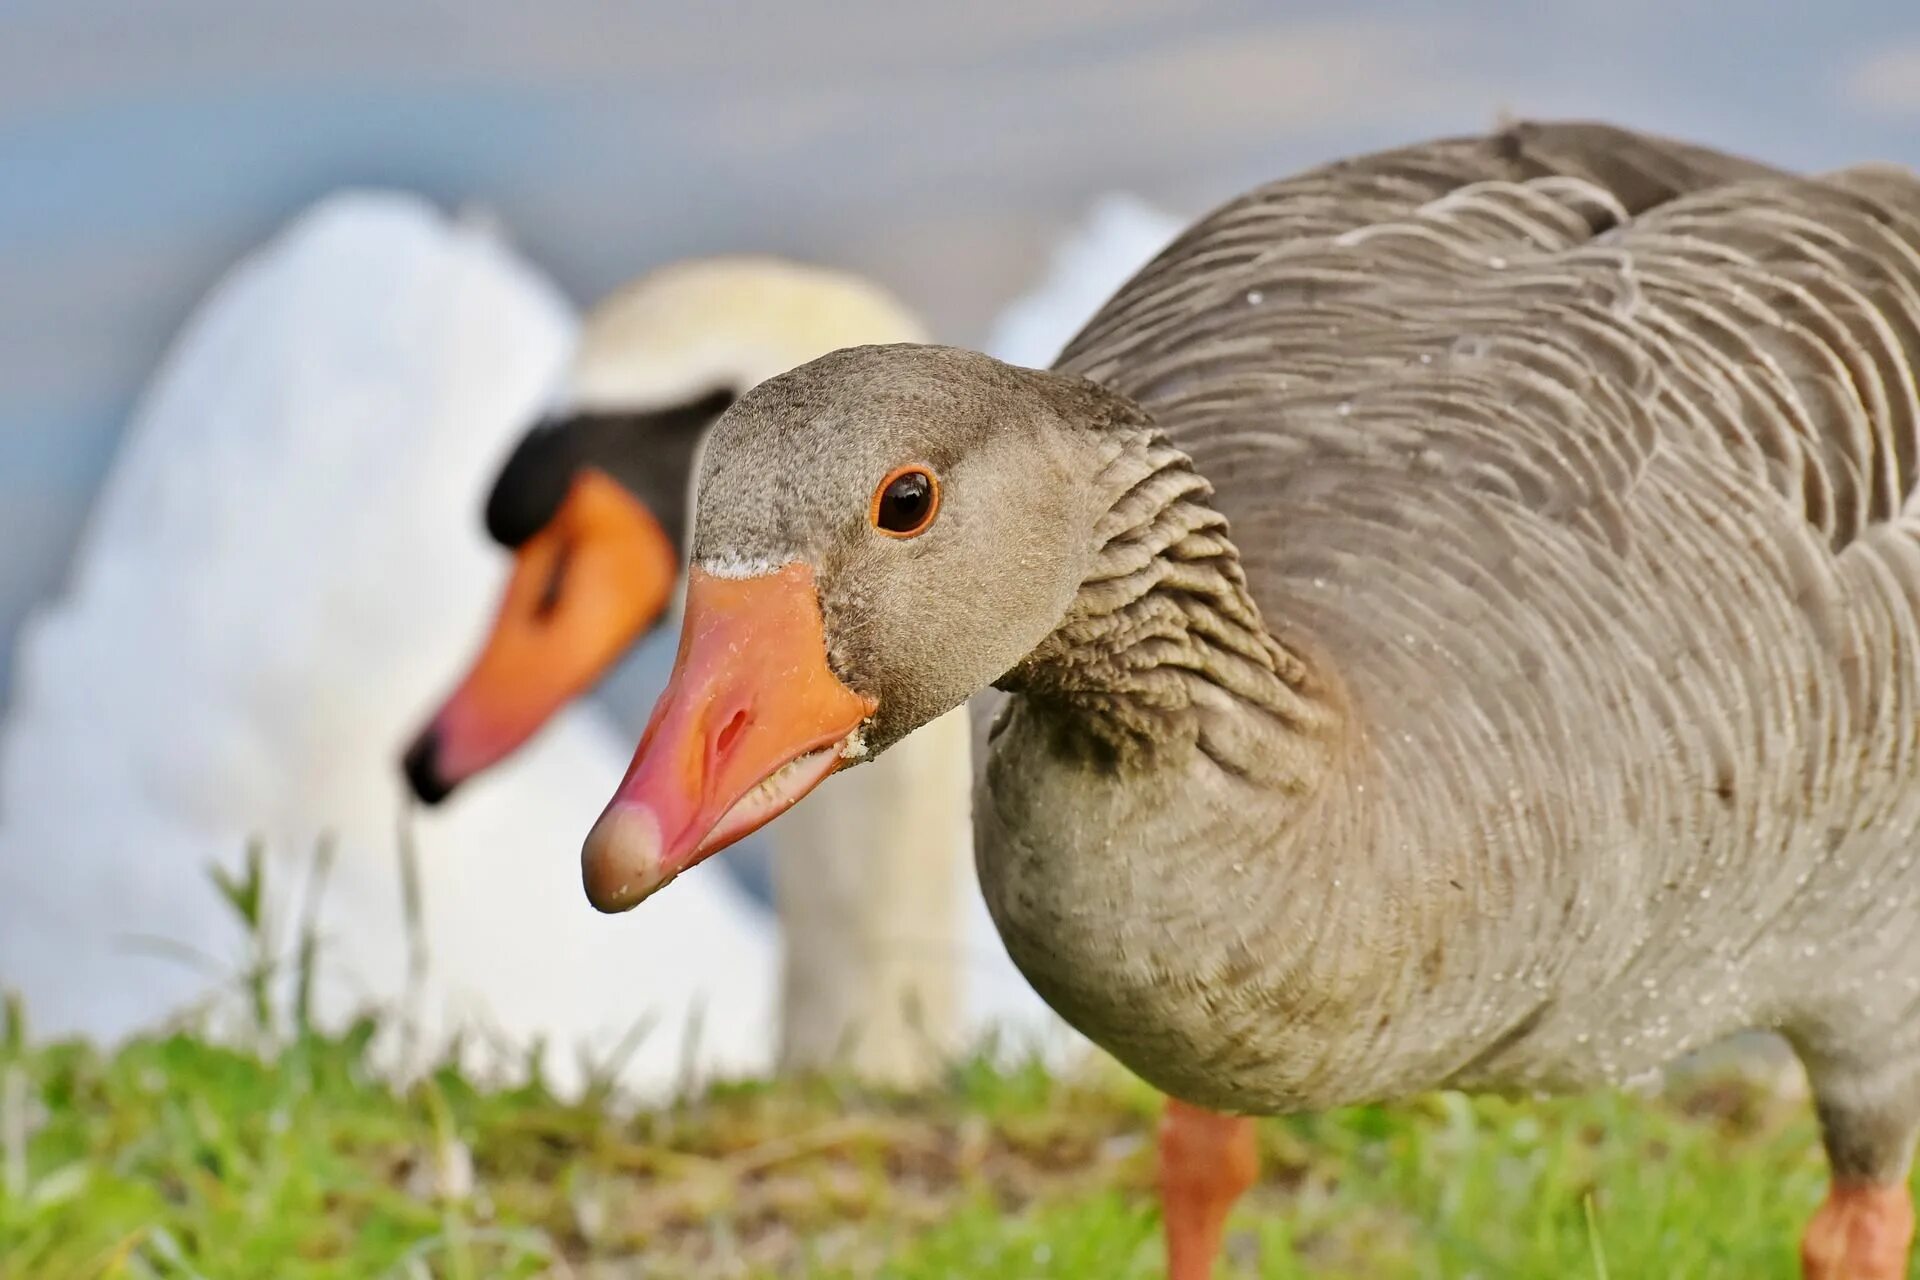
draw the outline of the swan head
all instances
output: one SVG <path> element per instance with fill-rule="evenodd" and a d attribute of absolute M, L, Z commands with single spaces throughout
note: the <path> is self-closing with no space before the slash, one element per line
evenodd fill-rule
<path fill-rule="evenodd" d="M 484 506 L 487 532 L 512 558 L 507 580 L 487 633 L 464 675 L 406 749 L 402 768 L 416 797 L 436 804 L 464 781 L 514 752 L 556 712 L 590 687 L 669 612 L 679 578 L 692 475 L 705 432 L 734 399 L 757 383 L 840 346 L 919 339 L 919 322 L 880 288 L 849 274 L 767 257 L 739 256 L 683 262 L 656 271 L 616 291 L 586 316 L 569 369 L 548 413 L 517 443 L 499 473 Z"/>
<path fill-rule="evenodd" d="M 721 416 L 703 455 L 680 647 L 672 674 L 625 777 L 582 848 L 587 896 L 602 911 L 629 909 L 688 868 L 777 816 L 838 769 L 876 754 L 1008 674 L 1056 629 L 1086 580 L 1122 472 L 1112 466 L 1145 428 L 1132 402 L 1082 379 L 1010 366 L 974 352 L 934 346 L 890 345 L 839 350 L 759 386 Z"/>

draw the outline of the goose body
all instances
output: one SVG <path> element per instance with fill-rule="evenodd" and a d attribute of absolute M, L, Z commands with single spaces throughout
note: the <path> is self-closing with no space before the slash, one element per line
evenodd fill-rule
<path fill-rule="evenodd" d="M 1045 714 L 1017 703 L 984 791 L 983 883 L 1015 958 L 1068 1019 L 1176 1096 L 1239 1110 L 1303 1110 L 1433 1086 L 1567 1088 L 1630 1078 L 1741 1026 L 1785 1029 L 1820 1075 L 1843 1069 L 1829 1050 L 1871 1027 L 1909 1053 L 1920 970 L 1901 956 L 1920 927 L 1920 877 L 1903 875 L 1920 808 L 1901 691 L 1920 651 L 1887 586 L 1920 586 L 1920 547 L 1898 521 L 1910 491 L 1914 399 L 1910 253 L 1920 211 L 1906 177 L 1848 174 L 1824 186 L 1617 135 L 1551 134 L 1502 153 L 1500 142 L 1423 149 L 1280 184 L 1214 216 L 1111 303 L 1058 365 L 1132 398 L 1211 489 L 1291 689 L 1262 715 L 1237 707 L 1231 730 L 1253 742 L 1214 748 L 1201 713 L 1152 730 L 1193 736 L 1195 753 L 1148 769 L 1087 773 L 1046 746 Z M 1248 908 L 1206 930 L 1177 927 L 1218 907 L 1225 885 Z M 1102 850 L 1151 862 L 1187 851 L 1152 880 Z M 1113 919 L 1133 921 L 1157 948 L 1111 932 Z M 1127 610 L 1078 623 L 1111 630 Z M 1830 1025 L 1849 1004 L 1860 1025 Z"/>
<path fill-rule="evenodd" d="M 1250 1138 L 1195 1111 L 1288 1112 L 1445 1086 L 1561 1089 L 1629 1079 L 1742 1026 L 1780 1029 L 1806 1063 L 1836 1181 L 1802 1248 L 1810 1277 L 1901 1276 L 1913 1215 L 1902 1186 L 1920 1121 L 1920 540 L 1920 181 L 1872 167 L 1807 179 L 1689 146 L 1597 126 L 1526 126 L 1338 163 L 1255 191 L 1196 224 L 1118 293 L 1045 374 L 950 349 L 898 347 L 839 353 L 767 385 L 723 418 L 705 460 L 688 635 L 730 636 L 773 614 L 819 620 L 755 643 L 822 674 L 810 693 L 775 693 L 697 645 L 685 652 L 663 716 L 693 697 L 738 697 L 792 746 L 838 735 L 843 755 L 878 751 L 985 682 L 1007 690 L 975 802 L 977 860 L 990 907 L 1015 961 L 1066 1020 L 1176 1098 L 1162 1152 L 1174 1275 L 1205 1274 L 1230 1200 L 1250 1175 Z M 587 844 L 589 890 L 605 908 L 628 906 L 703 854 L 654 818 L 685 806 L 664 772 L 683 744 L 648 742 Z M 938 480 L 936 513 L 901 535 L 920 508 L 878 497 L 903 465 Z M 796 787 L 818 755 L 783 756 L 772 729 L 734 749 L 789 760 Z M 776 494 L 762 476 L 774 451 L 793 459 Z"/>

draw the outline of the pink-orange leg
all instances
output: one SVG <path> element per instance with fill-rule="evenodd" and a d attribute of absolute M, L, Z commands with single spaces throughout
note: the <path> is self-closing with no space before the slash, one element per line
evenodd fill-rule
<path fill-rule="evenodd" d="M 1159 1180 L 1169 1264 L 1169 1280 L 1210 1280 L 1231 1208 L 1257 1177 L 1258 1160 L 1254 1125 L 1252 1119 L 1218 1114 L 1169 1098 L 1163 1115 L 1159 1135 Z"/>
<path fill-rule="evenodd" d="M 1884 1184 L 1836 1181 L 1827 1198 L 1808 1225 L 1801 1247 L 1804 1280 L 1905 1280 L 1915 1224 L 1913 1201 L 1904 1183 Z"/>

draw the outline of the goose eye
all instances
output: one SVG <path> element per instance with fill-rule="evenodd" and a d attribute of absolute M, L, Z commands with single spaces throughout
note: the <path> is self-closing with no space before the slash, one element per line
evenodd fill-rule
<path fill-rule="evenodd" d="M 870 511 L 870 522 L 881 532 L 897 537 L 913 537 L 924 531 L 932 523 L 939 506 L 939 484 L 933 474 L 922 466 L 913 465 L 899 468 L 888 475 L 875 492 Z"/>

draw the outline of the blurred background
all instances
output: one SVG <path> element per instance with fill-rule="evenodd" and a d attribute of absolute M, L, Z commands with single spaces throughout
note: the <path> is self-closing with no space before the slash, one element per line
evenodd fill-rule
<path fill-rule="evenodd" d="M 495 212 L 518 247 L 580 302 L 661 261 L 720 250 L 765 249 L 855 269 L 892 288 L 946 340 L 977 343 L 1096 193 L 1121 188 L 1189 216 L 1253 183 L 1344 153 L 1491 125 L 1500 113 L 1599 116 L 1806 168 L 1865 158 L 1920 161 L 1920 21 L 1905 0 L 1725 5 L 1709 0 L 1534 4 L 1096 0 L 915 6 L 865 0 L 822 6 L 787 3 L 637 4 L 355 0 L 264 6 L 241 0 L 172 0 L 155 4 L 14 0 L 0 6 L 0 548 L 0 667 L 25 611 L 58 583 L 139 388 L 188 310 L 226 265 L 324 192 L 364 184 L 416 190 L 449 209 L 477 203 Z"/>

